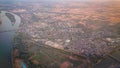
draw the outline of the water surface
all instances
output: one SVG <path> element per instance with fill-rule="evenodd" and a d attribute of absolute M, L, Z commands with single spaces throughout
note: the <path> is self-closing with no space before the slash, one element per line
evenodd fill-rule
<path fill-rule="evenodd" d="M 15 14 L 5 11 L 1 11 L 0 16 L 0 17 L 2 21 L 2 23 L 0 27 L 0 68 L 2 67 L 3 68 L 12 68 L 11 59 L 13 57 L 11 57 L 13 45 L 13 40 L 15 32 L 18 28 L 21 21 L 21 18 Z M 14 22 L 11 22 L 10 17 L 9 19 L 6 15 L 6 13 L 8 13 L 14 16 L 15 20 L 16 20 L 13 26 L 12 23 Z"/>

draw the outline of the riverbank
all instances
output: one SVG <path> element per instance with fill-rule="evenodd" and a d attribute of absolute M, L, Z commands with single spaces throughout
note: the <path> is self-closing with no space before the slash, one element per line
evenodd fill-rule
<path fill-rule="evenodd" d="M 13 61 L 12 59 L 13 63 L 13 68 L 27 68 L 26 64 L 25 64 L 23 59 L 21 58 L 20 57 L 19 53 L 17 48 L 16 47 L 13 51 Z"/>

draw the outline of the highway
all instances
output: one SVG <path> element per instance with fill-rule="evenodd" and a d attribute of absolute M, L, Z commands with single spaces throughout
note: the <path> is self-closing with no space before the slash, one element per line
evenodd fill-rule
<path fill-rule="evenodd" d="M 119 68 L 120 66 L 120 47 L 117 47 L 117 48 L 107 55 L 103 60 L 104 61 L 99 62 L 101 63 L 96 64 L 94 68 L 109 68 L 111 65 L 118 64 L 118 67 L 116 66 L 115 68 Z"/>

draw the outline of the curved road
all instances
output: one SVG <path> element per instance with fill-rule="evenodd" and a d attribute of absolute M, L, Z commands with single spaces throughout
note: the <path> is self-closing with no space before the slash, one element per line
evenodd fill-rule
<path fill-rule="evenodd" d="M 15 32 L 15 30 L 17 30 L 20 24 L 21 20 L 21 19 L 18 15 L 5 11 L 1 11 L 0 16 L 1 21 L 2 19 L 2 25 L 0 25 L 0 68 L 12 68 L 12 61 L 11 63 L 12 56 L 11 58 L 12 54 L 11 55 L 12 52 L 13 44 L 13 40 Z M 8 16 L 6 16 L 6 13 L 8 13 L 14 16 L 15 20 L 15 22 L 12 22 Z M 11 24 L 15 23 L 14 24 L 14 25 Z"/>

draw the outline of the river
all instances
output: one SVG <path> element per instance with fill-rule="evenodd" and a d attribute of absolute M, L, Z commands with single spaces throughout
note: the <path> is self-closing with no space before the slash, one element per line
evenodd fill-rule
<path fill-rule="evenodd" d="M 15 32 L 18 28 L 20 24 L 21 20 L 21 18 L 17 15 L 13 13 L 5 11 L 1 11 L 0 16 L 1 21 L 2 19 L 2 24 L 0 26 L 0 68 L 12 68 L 12 56 L 13 44 L 13 40 L 15 33 Z M 10 19 L 7 15 L 6 17 L 6 13 L 8 13 L 14 16 L 15 20 L 14 24 L 13 25 L 13 21 L 12 23 Z"/>

